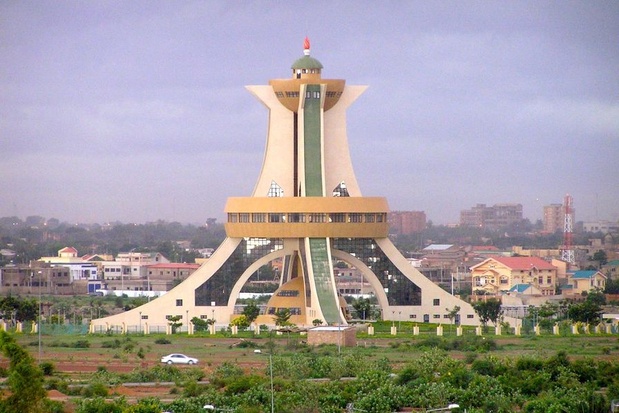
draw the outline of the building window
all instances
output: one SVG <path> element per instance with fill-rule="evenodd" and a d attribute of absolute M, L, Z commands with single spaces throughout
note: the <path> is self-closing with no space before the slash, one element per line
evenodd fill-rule
<path fill-rule="evenodd" d="M 242 223 L 249 223 L 249 213 L 240 213 L 239 216 L 239 222 Z"/>
<path fill-rule="evenodd" d="M 361 223 L 362 221 L 362 214 L 358 213 L 353 213 L 349 214 L 349 221 L 353 223 Z"/>
<path fill-rule="evenodd" d="M 288 297 L 296 297 L 299 295 L 299 291 L 297 290 L 282 290 L 277 293 L 277 296 Z"/>
<path fill-rule="evenodd" d="M 410 319 L 415 319 L 417 318 L 416 314 L 412 314 L 410 315 L 409 316 Z"/>
<path fill-rule="evenodd" d="M 331 222 L 341 223 L 345 222 L 345 214 L 343 213 L 333 213 L 329 215 Z"/>
<path fill-rule="evenodd" d="M 434 314 L 433 317 L 435 319 L 440 319 L 440 314 Z"/>
<path fill-rule="evenodd" d="M 142 314 L 141 319 L 146 320 L 148 320 L 149 316 L 147 315 L 143 315 Z"/>
<path fill-rule="evenodd" d="M 269 222 L 274 223 L 286 222 L 285 221 L 285 214 L 279 213 L 270 213 L 269 216 Z"/>
<path fill-rule="evenodd" d="M 368 223 L 374 223 L 375 221 L 375 215 L 373 214 L 365 214 L 365 222 Z"/>
<path fill-rule="evenodd" d="M 433 305 L 436 306 L 440 306 L 440 299 L 433 299 Z"/>
<path fill-rule="evenodd" d="M 325 214 L 317 213 L 310 213 L 308 218 L 310 223 L 322 223 L 326 222 L 326 216 Z"/>
<path fill-rule="evenodd" d="M 547 276 L 547 284 L 552 284 L 552 278 L 551 276 Z"/>
<path fill-rule="evenodd" d="M 176 306 L 182 306 L 183 304 L 183 300 L 181 299 L 176 299 Z"/>
<path fill-rule="evenodd" d="M 475 317 L 474 316 L 473 314 L 467 314 L 467 318 L 471 319 Z"/>
<path fill-rule="evenodd" d="M 288 218 L 289 222 L 298 223 L 304 223 L 305 221 L 305 214 L 297 213 L 290 213 L 289 215 L 288 213 Z"/>
<path fill-rule="evenodd" d="M 228 222 L 233 223 L 237 223 L 238 221 L 238 215 L 234 213 L 228 213 Z"/>
<path fill-rule="evenodd" d="M 252 222 L 257 223 L 265 223 L 266 221 L 266 214 L 262 213 L 252 213 Z"/>

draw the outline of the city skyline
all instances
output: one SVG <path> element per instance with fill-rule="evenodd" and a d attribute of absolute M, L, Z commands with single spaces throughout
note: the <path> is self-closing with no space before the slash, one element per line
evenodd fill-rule
<path fill-rule="evenodd" d="M 0 32 L 4 40 L 0 57 L 0 216 L 43 216 L 69 222 L 151 222 L 159 219 L 198 224 L 213 216 L 223 222 L 226 198 L 251 195 L 261 164 L 266 132 L 266 109 L 245 90 L 245 86 L 264 84 L 270 79 L 290 77 L 290 65 L 302 55 L 303 38 L 310 37 L 313 56 L 322 62 L 324 77 L 346 79 L 347 84 L 370 86 L 348 113 L 348 134 L 352 160 L 363 196 L 386 196 L 391 210 L 425 211 L 428 219 L 439 225 L 459 222 L 460 212 L 477 204 L 520 203 L 531 222 L 542 218 L 543 206 L 562 202 L 566 193 L 573 195 L 577 221 L 619 220 L 619 193 L 617 187 L 619 142 L 619 48 L 619 3 L 495 2 L 385 3 L 365 2 L 311 3 L 293 2 L 267 7 L 267 3 L 179 2 L 84 3 L 68 1 L 50 3 L 6 2 L 0 5 Z"/>

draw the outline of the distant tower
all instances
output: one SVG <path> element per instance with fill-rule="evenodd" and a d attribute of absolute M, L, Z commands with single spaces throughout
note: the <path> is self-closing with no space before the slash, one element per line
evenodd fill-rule
<path fill-rule="evenodd" d="M 265 152 L 261 171 L 251 196 L 229 198 L 226 205 L 227 221 L 225 225 L 227 237 L 206 263 L 180 284 L 164 295 L 138 308 L 92 322 L 91 330 L 143 328 L 146 323 L 151 331 L 167 328 L 171 317 L 180 317 L 183 325 L 191 328 L 192 317 L 215 320 L 218 328 L 227 327 L 240 313 L 236 303 L 245 284 L 263 267 L 278 268 L 279 286 L 256 321 L 257 325 L 274 325 L 276 316 L 286 309 L 291 316 L 288 321 L 299 326 L 311 326 L 318 323 L 342 325 L 348 323 L 348 307 L 339 290 L 334 265 L 343 263 L 358 270 L 369 285 L 381 313 L 368 316 L 387 320 L 443 323 L 450 308 L 460 307 L 456 322 L 478 326 L 479 319 L 471 305 L 442 289 L 416 270 L 388 239 L 388 204 L 384 197 L 363 197 L 352 167 L 346 131 L 346 110 L 365 90 L 366 86 L 347 85 L 344 79 L 326 79 L 322 77 L 322 64 L 310 55 L 310 43 L 306 38 L 303 55 L 292 64 L 291 78 L 269 80 L 269 85 L 256 85 L 246 87 L 268 110 L 268 126 Z"/>
<path fill-rule="evenodd" d="M 564 235 L 562 252 L 561 259 L 571 264 L 575 264 L 575 260 L 573 246 L 573 200 L 571 195 L 567 194 L 565 195 L 563 209 L 564 207 Z"/>

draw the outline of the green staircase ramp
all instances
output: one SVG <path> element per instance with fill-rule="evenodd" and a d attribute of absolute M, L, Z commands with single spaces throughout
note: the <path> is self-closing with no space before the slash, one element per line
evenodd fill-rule
<path fill-rule="evenodd" d="M 326 238 L 309 238 L 309 244 L 310 254 L 317 296 L 326 324 L 341 323 L 340 316 L 339 303 L 336 301 L 335 286 L 332 281 L 332 271 L 327 252 L 328 243 Z"/>

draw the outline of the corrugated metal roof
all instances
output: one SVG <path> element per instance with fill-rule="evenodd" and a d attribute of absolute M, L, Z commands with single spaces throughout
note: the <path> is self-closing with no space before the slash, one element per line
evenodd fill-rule
<path fill-rule="evenodd" d="M 453 248 L 453 244 L 432 244 L 422 249 L 425 251 L 438 251 L 450 249 L 452 246 Z"/>

